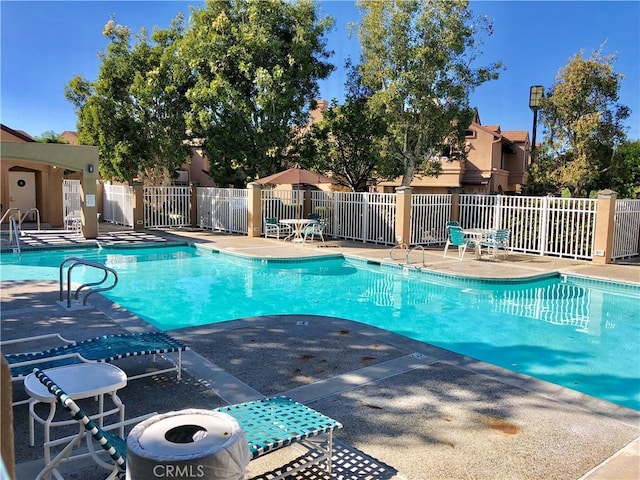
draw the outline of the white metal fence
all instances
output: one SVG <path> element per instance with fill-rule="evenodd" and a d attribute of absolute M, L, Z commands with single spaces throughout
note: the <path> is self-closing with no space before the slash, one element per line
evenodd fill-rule
<path fill-rule="evenodd" d="M 459 195 L 459 219 L 463 228 L 507 228 L 511 230 L 510 246 L 514 251 L 579 259 L 592 259 L 597 200 L 542 197 Z M 396 193 L 369 193 L 284 190 L 263 190 L 261 194 L 262 218 L 274 217 L 278 219 L 302 217 L 306 195 L 313 213 L 319 214 L 328 221 L 326 234 L 330 237 L 387 245 L 395 245 Z M 197 188 L 198 225 L 202 228 L 246 235 L 248 224 L 248 189 Z M 439 245 L 446 241 L 445 223 L 452 218 L 452 195 L 412 195 L 410 245 Z M 174 187 L 145 187 L 144 192 L 144 220 L 146 228 L 165 228 L 191 225 L 191 188 Z M 617 200 L 616 205 L 614 246 L 613 258 L 618 259 L 638 255 L 638 238 L 640 234 L 640 200 Z M 104 185 L 104 221 L 133 227 L 133 187 Z M 80 210 L 79 181 L 65 181 L 64 190 L 65 214 Z"/>
<path fill-rule="evenodd" d="M 198 225 L 202 228 L 211 229 L 215 231 L 223 231 L 231 233 L 246 234 L 248 223 L 248 190 L 244 189 L 227 189 L 199 187 L 197 190 L 197 199 Z"/>
<path fill-rule="evenodd" d="M 303 208 L 306 190 L 261 190 L 261 196 L 262 218 L 275 218 L 279 220 L 289 218 L 303 218 L 302 208 Z"/>
<path fill-rule="evenodd" d="M 146 228 L 163 228 L 191 226 L 191 209 L 190 205 L 191 199 L 191 188 L 187 186 L 169 186 L 165 187 L 144 187 L 144 223 Z"/>
<path fill-rule="evenodd" d="M 447 237 L 446 224 L 451 218 L 452 196 L 447 194 L 416 194 L 412 196 L 410 242 L 411 245 L 424 245 L 441 244 L 445 242 Z"/>
<path fill-rule="evenodd" d="M 105 184 L 103 187 L 103 221 L 129 227 L 134 227 L 133 208 L 134 195 L 132 186 L 124 185 L 115 185 Z"/>
<path fill-rule="evenodd" d="M 612 259 L 620 259 L 635 256 L 639 254 L 640 221 L 640 200 L 621 199 L 616 201 L 613 253 Z"/>
<path fill-rule="evenodd" d="M 507 228 L 511 230 L 510 247 L 515 251 L 581 259 L 588 259 L 592 258 L 597 203 L 595 199 L 579 199 L 544 197 L 494 196 L 460 195 L 460 222 L 463 228 Z"/>
<path fill-rule="evenodd" d="M 313 191 L 311 195 L 312 212 L 320 214 L 329 221 L 326 232 L 332 237 L 372 243 L 393 245 L 395 240 L 396 195 L 389 193 L 341 192 L 330 192 Z"/>

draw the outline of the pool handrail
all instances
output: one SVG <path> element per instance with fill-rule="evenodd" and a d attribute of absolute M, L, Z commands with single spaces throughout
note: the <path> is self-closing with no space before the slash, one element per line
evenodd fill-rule
<path fill-rule="evenodd" d="M 74 296 L 77 301 L 79 297 L 80 291 L 86 288 L 102 285 L 107 279 L 110 272 L 114 278 L 113 284 L 109 286 L 100 288 L 92 289 L 83 296 L 83 306 L 87 306 L 87 300 L 90 295 L 95 293 L 107 291 L 112 289 L 117 285 L 118 279 L 117 272 L 113 269 L 99 263 L 90 261 L 77 257 L 69 257 L 60 263 L 59 272 L 59 298 L 61 303 L 63 300 L 63 272 L 64 268 L 68 263 L 73 262 L 67 269 L 67 308 L 71 308 L 71 277 L 72 269 L 78 265 L 83 265 L 99 269 L 104 272 L 103 278 L 99 281 L 86 283 L 79 286 L 76 290 Z"/>

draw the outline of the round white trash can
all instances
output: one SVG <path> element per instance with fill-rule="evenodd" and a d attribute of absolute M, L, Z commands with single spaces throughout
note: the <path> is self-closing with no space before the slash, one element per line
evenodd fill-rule
<path fill-rule="evenodd" d="M 188 409 L 156 415 L 136 425 L 127 437 L 127 463 L 126 476 L 127 480 L 240 480 L 244 479 L 246 468 L 250 460 L 249 450 L 245 435 L 234 418 L 225 413 L 196 409 Z"/>

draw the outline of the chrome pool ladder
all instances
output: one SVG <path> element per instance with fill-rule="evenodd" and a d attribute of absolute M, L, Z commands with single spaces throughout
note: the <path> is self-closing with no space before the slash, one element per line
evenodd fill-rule
<path fill-rule="evenodd" d="M 405 265 L 409 265 L 409 257 L 412 252 L 418 249 L 422 250 L 422 262 L 423 266 L 426 266 L 425 261 L 425 251 L 423 245 L 416 245 L 410 249 L 408 245 L 403 243 L 404 244 L 398 244 L 391 248 L 389 255 L 392 260 L 396 260 L 393 255 L 395 249 L 401 249 L 405 250 Z"/>
<path fill-rule="evenodd" d="M 71 276 L 73 268 L 79 265 L 82 265 L 104 271 L 104 275 L 101 280 L 80 285 L 75 291 L 74 296 L 75 300 L 79 299 L 80 292 L 85 289 L 90 289 L 83 294 L 82 305 L 86 307 L 88 297 L 95 293 L 107 291 L 113 289 L 117 284 L 118 280 L 118 276 L 115 270 L 98 263 L 75 257 L 71 257 L 64 260 L 60 265 L 59 269 L 60 291 L 60 302 L 63 302 L 64 291 L 63 272 L 66 265 L 68 265 L 66 286 L 67 308 L 71 308 L 72 295 L 71 292 Z M 106 282 L 111 273 L 113 284 L 98 288 L 89 288 L 92 287 L 98 287 Z"/>
<path fill-rule="evenodd" d="M 10 246 L 15 240 L 15 245 L 13 248 L 13 252 L 21 256 L 21 249 L 19 235 L 19 227 L 14 216 L 11 216 L 9 220 L 9 240 Z"/>

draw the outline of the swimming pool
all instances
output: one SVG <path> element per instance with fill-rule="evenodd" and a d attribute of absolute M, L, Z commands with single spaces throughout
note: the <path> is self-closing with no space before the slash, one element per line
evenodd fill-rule
<path fill-rule="evenodd" d="M 253 316 L 284 314 L 308 314 L 340 317 L 365 323 L 567 387 L 635 409 L 640 411 L 640 313 L 637 306 L 640 295 L 640 287 L 616 285 L 570 278 L 566 281 L 556 278 L 526 282 L 504 283 L 462 280 L 352 259 L 334 258 L 309 261 L 264 261 L 241 258 L 192 247 L 167 247 L 163 248 L 81 250 L 24 252 L 21 258 L 14 255 L 2 255 L 0 280 L 46 279 L 58 281 L 60 261 L 70 256 L 81 257 L 107 265 L 119 273 L 119 286 L 104 295 L 163 331 Z M 76 266 L 73 281 L 91 281 L 93 273 Z"/>

